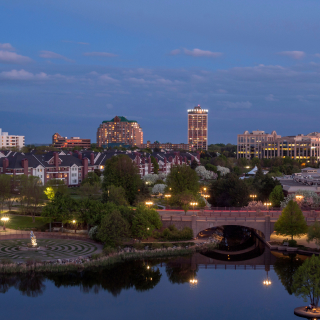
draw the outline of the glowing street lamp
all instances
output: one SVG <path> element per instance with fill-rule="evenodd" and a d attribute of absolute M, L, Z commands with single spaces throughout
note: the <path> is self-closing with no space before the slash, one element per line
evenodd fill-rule
<path fill-rule="evenodd" d="M 267 210 L 269 210 L 269 206 L 270 206 L 273 204 L 269 202 L 265 202 L 264 205 L 265 206 L 267 207 Z"/>
<path fill-rule="evenodd" d="M 75 234 L 76 232 L 76 220 L 72 220 L 72 223 L 74 224 Z"/>
<path fill-rule="evenodd" d="M 257 198 L 257 195 L 253 194 L 251 194 L 250 197 L 254 199 Z"/>
<path fill-rule="evenodd" d="M 304 199 L 304 196 L 300 195 L 296 195 L 295 197 L 297 201 L 298 199 L 300 201 Z"/>
<path fill-rule="evenodd" d="M 197 202 L 190 202 L 190 205 L 193 206 L 193 212 L 195 207 L 196 206 L 199 204 Z"/>
<path fill-rule="evenodd" d="M 9 221 L 9 217 L 3 217 L 2 216 L 1 221 L 3 221 L 3 230 L 5 231 L 6 230 L 5 225 L 5 223 Z"/>
<path fill-rule="evenodd" d="M 267 272 L 267 279 L 263 281 L 263 285 L 268 286 L 269 286 L 273 283 L 269 280 L 268 275 L 268 270 Z"/>
<path fill-rule="evenodd" d="M 149 207 L 153 205 L 153 202 L 152 201 L 148 201 L 144 203 Z"/>
<path fill-rule="evenodd" d="M 207 199 L 208 197 L 209 199 L 210 195 L 203 195 L 203 197 Z"/>
<path fill-rule="evenodd" d="M 166 194 L 163 196 L 165 196 L 167 204 L 168 206 L 168 201 L 171 197 L 171 194 Z"/>

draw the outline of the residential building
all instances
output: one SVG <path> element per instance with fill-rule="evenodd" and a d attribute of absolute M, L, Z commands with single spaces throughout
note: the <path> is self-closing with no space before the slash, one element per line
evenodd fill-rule
<path fill-rule="evenodd" d="M 8 132 L 3 132 L 1 128 L 0 129 L 0 149 L 10 149 L 15 148 L 20 149 L 25 146 L 25 136 L 9 135 Z"/>
<path fill-rule="evenodd" d="M 77 147 L 86 148 L 90 148 L 91 146 L 91 139 L 82 139 L 79 137 L 72 137 L 69 139 L 66 137 L 62 137 L 60 134 L 56 133 L 52 136 L 52 146 L 58 148 L 70 148 Z"/>
<path fill-rule="evenodd" d="M 139 171 L 141 177 L 147 174 L 153 173 L 153 165 L 151 161 L 151 155 L 155 158 L 159 165 L 159 171 L 168 174 L 173 166 L 179 164 L 185 164 L 190 165 L 193 159 L 200 163 L 200 154 L 187 152 L 168 152 L 170 153 L 163 152 L 148 154 L 143 154 L 138 152 L 110 150 L 111 151 L 99 152 L 86 151 L 82 152 L 66 152 L 62 151 L 58 152 L 48 152 L 39 155 L 34 152 L 24 153 L 9 151 L 0 151 L 0 174 L 15 175 L 28 175 L 37 176 L 41 180 L 42 184 L 46 184 L 49 180 L 56 179 L 62 180 L 67 185 L 71 187 L 79 186 L 88 173 L 97 169 L 103 171 L 107 159 L 120 154 L 126 154 L 136 165 Z"/>
<path fill-rule="evenodd" d="M 103 121 L 101 125 L 98 127 L 97 134 L 97 145 L 100 147 L 108 147 L 108 143 L 115 143 L 136 146 L 140 147 L 143 142 L 143 133 L 142 129 L 138 123 L 134 120 L 129 120 L 122 116 L 117 116 L 112 119 L 108 121 Z"/>
<path fill-rule="evenodd" d="M 202 109 L 200 105 L 188 110 L 188 144 L 197 149 L 208 150 L 208 109 Z"/>
<path fill-rule="evenodd" d="M 253 157 L 262 158 L 286 157 L 290 157 L 294 159 L 310 161 L 313 160 L 320 161 L 320 133 L 316 132 L 313 132 L 306 135 L 300 134 L 296 136 L 288 136 L 282 137 L 274 131 L 270 134 L 268 134 L 263 131 L 254 131 L 251 133 L 245 130 L 244 134 L 238 135 L 237 146 L 237 158 L 243 158 L 252 159 Z"/>
<path fill-rule="evenodd" d="M 174 144 L 169 142 L 165 143 L 161 143 L 158 141 L 154 141 L 156 142 L 152 143 L 149 141 L 146 142 L 148 143 L 140 145 L 140 148 L 148 148 L 153 149 L 158 148 L 156 149 L 173 150 L 187 150 L 191 151 L 194 149 L 191 145 L 183 143 L 178 144 Z"/>

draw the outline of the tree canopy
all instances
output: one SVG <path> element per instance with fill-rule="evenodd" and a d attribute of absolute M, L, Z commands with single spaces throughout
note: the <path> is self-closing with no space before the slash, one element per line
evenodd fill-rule
<path fill-rule="evenodd" d="M 301 210 L 299 206 L 295 201 L 291 200 L 283 210 L 278 220 L 275 222 L 274 229 L 278 234 L 285 236 L 291 236 L 291 240 L 295 236 L 299 237 L 304 234 L 307 233 L 308 229 L 305 219 Z"/>
<path fill-rule="evenodd" d="M 103 186 L 104 190 L 107 190 L 107 187 L 113 185 L 116 187 L 122 187 L 125 191 L 127 200 L 132 205 L 136 199 L 139 187 L 141 185 L 141 181 L 138 169 L 131 159 L 126 155 L 117 155 L 107 160 L 105 165 L 104 174 Z"/>

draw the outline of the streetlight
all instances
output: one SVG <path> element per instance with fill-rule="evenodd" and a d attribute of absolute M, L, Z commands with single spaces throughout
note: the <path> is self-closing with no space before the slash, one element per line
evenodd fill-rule
<path fill-rule="evenodd" d="M 203 195 L 203 197 L 207 199 L 208 197 L 209 199 L 210 195 Z"/>
<path fill-rule="evenodd" d="M 72 220 L 72 223 L 74 224 L 75 234 L 76 232 L 76 220 Z"/>
<path fill-rule="evenodd" d="M 165 196 L 167 204 L 168 206 L 168 201 L 171 197 L 171 194 L 166 194 L 163 196 Z"/>
<path fill-rule="evenodd" d="M 269 210 L 269 206 L 270 206 L 273 204 L 269 202 L 265 202 L 264 205 L 265 206 L 267 206 L 267 210 Z"/>
<path fill-rule="evenodd" d="M 144 203 L 148 206 L 148 207 L 153 205 L 153 202 L 152 201 L 148 201 Z"/>
<path fill-rule="evenodd" d="M 196 202 L 191 202 L 190 205 L 193 206 L 193 210 L 194 212 L 194 207 L 198 205 L 198 203 Z"/>
<path fill-rule="evenodd" d="M 300 195 L 297 195 L 295 196 L 296 200 L 303 200 L 304 196 Z"/>
<path fill-rule="evenodd" d="M 254 199 L 258 196 L 254 194 L 251 194 L 250 197 Z"/>
<path fill-rule="evenodd" d="M 3 221 L 3 230 L 5 231 L 6 230 L 5 225 L 6 222 L 9 221 L 9 217 L 3 217 L 2 216 L 1 221 Z"/>

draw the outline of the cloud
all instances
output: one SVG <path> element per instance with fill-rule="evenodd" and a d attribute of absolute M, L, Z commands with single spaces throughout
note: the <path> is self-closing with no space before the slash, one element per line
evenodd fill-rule
<path fill-rule="evenodd" d="M 31 62 L 31 61 L 34 61 L 28 57 L 20 55 L 14 52 L 6 51 L 2 51 L 1 49 L 0 54 L 0 63 L 19 64 L 23 64 Z"/>
<path fill-rule="evenodd" d="M 84 45 L 89 45 L 89 43 L 85 42 L 79 42 L 66 40 L 62 40 L 62 42 L 67 43 L 72 43 Z"/>
<path fill-rule="evenodd" d="M 284 52 L 280 52 L 277 54 L 289 57 L 293 59 L 298 60 L 303 59 L 305 56 L 305 52 L 301 51 L 282 51 Z"/>
<path fill-rule="evenodd" d="M 111 77 L 107 74 L 103 74 L 105 75 L 101 75 L 99 78 L 104 81 L 112 83 L 117 83 L 120 81 Z"/>
<path fill-rule="evenodd" d="M 168 54 L 173 55 L 184 54 L 189 56 L 198 57 L 216 58 L 221 56 L 223 54 L 220 52 L 215 52 L 198 49 L 196 48 L 192 50 L 189 50 L 185 48 L 183 50 L 177 49 L 173 50 Z"/>
<path fill-rule="evenodd" d="M 10 43 L 0 43 L 0 50 L 13 51 L 15 51 L 15 48 L 13 47 L 12 46 Z"/>
<path fill-rule="evenodd" d="M 42 50 L 39 55 L 40 57 L 48 59 L 54 59 L 63 60 L 69 62 L 74 62 L 74 60 L 72 60 L 64 56 L 51 51 L 48 51 Z"/>
<path fill-rule="evenodd" d="M 113 109 L 113 105 L 109 103 L 109 104 L 106 105 L 107 109 Z"/>
<path fill-rule="evenodd" d="M 223 94 L 227 93 L 227 90 L 222 89 L 218 89 L 217 92 Z"/>
<path fill-rule="evenodd" d="M 5 71 L 0 73 L 0 77 L 1 79 L 16 80 L 34 80 L 38 79 L 39 80 L 43 80 L 48 79 L 48 75 L 47 74 L 42 72 L 37 74 L 34 74 L 23 69 L 19 70 L 17 70 Z"/>
<path fill-rule="evenodd" d="M 173 50 L 168 54 L 173 55 L 177 55 L 181 53 L 181 50 L 180 49 L 177 49 Z"/>
<path fill-rule="evenodd" d="M 266 99 L 264 100 L 269 101 L 280 101 L 277 99 L 275 99 L 273 94 L 270 94 L 264 98 Z"/>
<path fill-rule="evenodd" d="M 320 58 L 320 54 L 319 53 L 315 53 L 317 54 L 314 54 L 314 56 Z"/>
<path fill-rule="evenodd" d="M 236 108 L 241 109 L 239 108 L 246 109 L 251 108 L 252 104 L 252 103 L 248 101 L 242 102 L 238 102 L 224 101 L 220 101 L 219 103 L 227 108 Z"/>
<path fill-rule="evenodd" d="M 85 56 L 101 57 L 117 57 L 118 55 L 112 53 L 104 52 L 87 52 L 82 54 Z"/>

